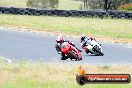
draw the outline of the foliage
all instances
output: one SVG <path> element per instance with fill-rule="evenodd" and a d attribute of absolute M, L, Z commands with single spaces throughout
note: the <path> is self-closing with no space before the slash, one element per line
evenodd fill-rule
<path fill-rule="evenodd" d="M 89 4 L 88 5 L 93 9 L 100 9 L 98 8 L 103 9 L 103 0 L 88 0 Z"/>
<path fill-rule="evenodd" d="M 110 10 L 108 9 L 113 10 L 117 10 L 119 6 L 124 4 L 132 2 L 132 0 L 103 0 L 104 2 L 104 9 L 106 10 Z"/>
<path fill-rule="evenodd" d="M 58 8 L 59 0 L 28 0 L 27 3 L 27 7 L 35 8 L 40 9 L 54 9 Z"/>
<path fill-rule="evenodd" d="M 118 7 L 120 8 L 117 9 L 124 10 L 128 10 L 132 11 L 132 3 L 127 3 L 129 4 L 124 4 Z"/>
<path fill-rule="evenodd" d="M 83 8 L 84 6 L 84 10 L 89 9 L 101 9 L 110 10 L 108 9 L 113 10 L 117 10 L 119 6 L 124 4 L 131 3 L 132 1 L 132 0 L 74 0 L 77 1 L 82 1 L 84 3 Z"/>

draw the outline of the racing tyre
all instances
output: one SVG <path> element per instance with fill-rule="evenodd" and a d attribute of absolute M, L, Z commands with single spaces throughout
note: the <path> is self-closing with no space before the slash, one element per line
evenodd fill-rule
<path fill-rule="evenodd" d="M 103 56 L 104 54 L 96 47 L 94 47 L 94 51 L 95 49 L 99 54 L 99 55 Z"/>
<path fill-rule="evenodd" d="M 79 61 L 79 59 L 75 53 L 71 52 L 68 53 L 71 55 L 71 58 L 77 60 L 75 61 Z"/>

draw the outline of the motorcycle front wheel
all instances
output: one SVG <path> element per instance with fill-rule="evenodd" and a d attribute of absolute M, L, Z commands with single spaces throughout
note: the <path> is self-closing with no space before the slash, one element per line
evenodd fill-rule
<path fill-rule="evenodd" d="M 71 59 L 75 59 L 76 61 L 80 61 L 79 60 L 78 56 L 74 53 L 70 51 L 69 53 L 71 57 Z"/>
<path fill-rule="evenodd" d="M 101 51 L 101 50 L 96 47 L 93 47 L 95 51 L 99 53 L 100 54 L 96 54 L 99 55 L 103 56 L 104 55 Z"/>

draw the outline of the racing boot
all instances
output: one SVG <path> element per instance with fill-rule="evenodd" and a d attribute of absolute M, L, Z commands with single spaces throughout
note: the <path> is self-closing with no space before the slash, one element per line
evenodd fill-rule
<path fill-rule="evenodd" d="M 62 53 L 61 54 L 61 60 L 65 60 L 69 58 L 68 57 L 64 55 L 66 54 Z"/>

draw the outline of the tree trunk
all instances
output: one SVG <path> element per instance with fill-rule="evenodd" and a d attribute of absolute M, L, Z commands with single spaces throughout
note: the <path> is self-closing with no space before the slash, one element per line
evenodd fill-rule
<path fill-rule="evenodd" d="M 87 9 L 88 9 L 88 0 L 84 0 L 84 10 Z"/>
<path fill-rule="evenodd" d="M 108 10 L 108 6 L 107 8 L 108 4 L 108 0 L 104 0 L 104 10 Z"/>

